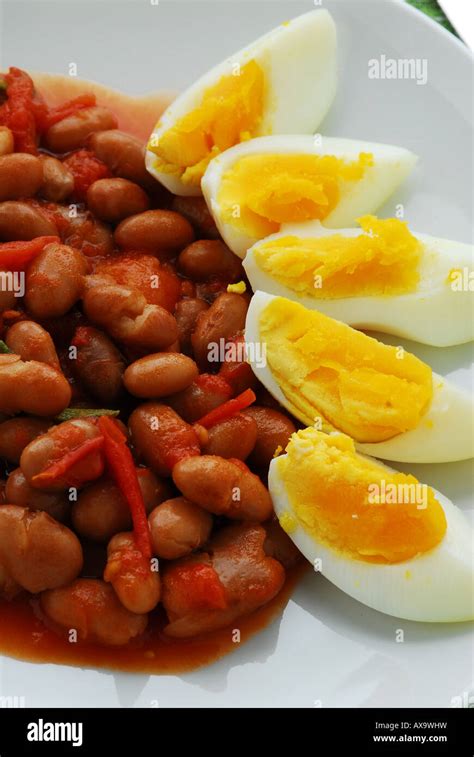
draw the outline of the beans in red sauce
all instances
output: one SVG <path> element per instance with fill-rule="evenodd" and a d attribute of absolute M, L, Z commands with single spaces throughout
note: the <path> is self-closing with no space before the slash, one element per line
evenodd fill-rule
<path fill-rule="evenodd" d="M 146 171 L 143 141 L 118 129 L 115 113 L 89 97 L 86 104 L 67 105 L 62 118 L 46 106 L 44 126 L 21 142 L 26 152 L 14 151 L 19 138 L 8 127 L 0 126 L 0 239 L 29 259 L 17 267 L 25 276 L 25 296 L 0 290 L 0 598 L 39 594 L 40 609 L 50 628 L 61 634 L 75 627 L 81 641 L 122 647 L 145 633 L 149 617 L 168 616 L 164 635 L 184 639 L 230 625 L 270 601 L 282 587 L 286 570 L 296 561 L 295 549 L 274 518 L 264 476 L 276 448 L 284 446 L 296 426 L 267 399 L 238 413 L 224 406 L 219 423 L 200 420 L 248 388 L 262 392 L 245 358 L 243 333 L 250 294 L 227 292 L 227 285 L 245 279 L 241 260 L 225 245 L 203 197 L 173 197 Z M 22 246 L 39 236 L 54 236 L 61 241 L 38 248 Z M 104 414 L 115 416 L 116 437 L 104 439 Z M 112 464 L 111 448 L 120 459 L 120 467 Z"/>

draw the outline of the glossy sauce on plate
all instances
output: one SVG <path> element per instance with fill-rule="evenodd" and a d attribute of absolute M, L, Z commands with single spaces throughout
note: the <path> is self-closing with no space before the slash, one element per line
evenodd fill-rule
<path fill-rule="evenodd" d="M 188 671 L 211 663 L 236 649 L 255 634 L 263 629 L 280 615 L 287 603 L 296 584 L 307 568 L 306 563 L 301 563 L 287 571 L 286 580 L 282 590 L 273 600 L 250 615 L 239 619 L 230 627 L 192 639 L 170 639 L 164 635 L 163 628 L 166 624 L 165 614 L 161 608 L 151 613 L 147 630 L 140 638 L 124 647 L 110 647 L 78 641 L 72 642 L 45 625 L 38 600 L 27 597 L 20 597 L 10 602 L 0 599 L 0 653 L 26 661 L 112 669 L 153 674 L 170 674 Z M 235 629 L 240 630 L 240 642 L 235 642 L 233 638 Z"/>

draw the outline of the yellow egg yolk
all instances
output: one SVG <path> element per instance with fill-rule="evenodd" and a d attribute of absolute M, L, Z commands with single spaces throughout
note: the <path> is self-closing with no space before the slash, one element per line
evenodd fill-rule
<path fill-rule="evenodd" d="M 261 310 L 259 320 L 259 337 L 266 346 L 266 359 L 273 376 L 290 404 L 295 415 L 308 425 L 312 425 L 317 418 L 361 442 L 376 442 L 385 440 L 416 427 L 430 405 L 433 390 L 431 368 L 413 355 L 397 347 L 385 345 L 359 331 L 316 311 L 309 310 L 298 303 L 277 296 Z"/>
<path fill-rule="evenodd" d="M 198 186 L 210 160 L 223 151 L 254 136 L 261 121 L 264 105 L 264 75 L 260 66 L 254 61 L 250 61 L 234 73 L 223 76 L 216 84 L 205 91 L 199 106 L 181 118 L 158 138 L 152 137 L 147 148 L 157 156 L 154 166 L 157 171 L 178 175 L 184 184 Z"/>
<path fill-rule="evenodd" d="M 373 165 L 373 155 L 361 152 L 357 160 L 349 161 L 329 155 L 286 153 L 282 154 L 262 154 L 248 155 L 239 159 L 224 173 L 218 195 L 218 203 L 222 219 L 251 235 L 260 238 L 278 231 L 282 223 L 297 222 L 326 218 L 335 207 L 345 186 L 361 179 L 369 166 Z"/>
<path fill-rule="evenodd" d="M 394 563 L 406 560 L 428 551 L 441 542 L 447 527 L 445 513 L 430 487 L 420 484 L 414 476 L 387 470 L 375 460 L 367 459 L 357 454 L 352 439 L 342 434 L 328 435 L 309 427 L 294 434 L 287 447 L 287 455 L 279 458 L 276 465 L 294 514 L 305 531 L 334 550 L 352 558 L 369 562 Z"/>
<path fill-rule="evenodd" d="M 322 299 L 380 295 L 396 295 L 415 291 L 420 278 L 418 268 L 422 252 L 422 245 L 410 232 L 405 223 L 397 219 L 379 220 L 373 216 L 366 216 L 358 220 L 365 234 L 349 237 L 340 234 L 309 238 L 286 236 L 261 243 L 254 248 L 254 257 L 260 269 L 286 287 L 300 295 Z"/>

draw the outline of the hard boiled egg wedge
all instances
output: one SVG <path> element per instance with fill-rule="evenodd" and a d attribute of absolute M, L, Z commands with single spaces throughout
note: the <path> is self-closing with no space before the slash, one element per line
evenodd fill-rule
<path fill-rule="evenodd" d="M 311 11 L 279 26 L 207 73 L 175 100 L 160 118 L 150 138 L 146 156 L 146 165 L 151 174 L 177 195 L 197 195 L 201 193 L 200 181 L 209 161 L 227 149 L 251 137 L 280 133 L 313 133 L 328 111 L 336 91 L 337 78 L 335 25 L 328 11 L 322 9 Z"/>
<path fill-rule="evenodd" d="M 285 408 L 306 425 L 316 425 L 323 430 L 338 430 L 351 436 L 356 442 L 358 450 L 388 460 L 417 463 L 437 463 L 467 459 L 474 456 L 474 402 L 472 396 L 433 372 L 429 366 L 402 348 L 386 345 L 347 325 L 315 310 L 310 310 L 295 301 L 256 291 L 251 301 L 247 315 L 245 333 L 247 357 L 257 378 Z"/>
<path fill-rule="evenodd" d="M 372 458 L 358 454 L 351 439 L 341 433 L 326 435 L 312 427 L 293 434 L 285 454 L 274 459 L 270 465 L 269 488 L 276 513 L 283 527 L 303 554 L 326 578 L 353 598 L 383 613 L 414 621 L 439 622 L 465 621 L 474 618 L 473 547 L 473 532 L 463 513 L 448 498 L 419 482 L 412 476 L 396 472 Z"/>
<path fill-rule="evenodd" d="M 385 332 L 437 347 L 461 344 L 474 340 L 474 248 L 470 245 L 418 234 L 412 234 L 405 223 L 397 219 L 380 220 L 370 215 L 359 219 L 361 229 L 328 230 L 316 221 L 287 228 L 258 242 L 250 249 L 244 261 L 244 267 L 253 289 L 293 299 L 310 309 L 314 309 L 354 327 Z"/>
<path fill-rule="evenodd" d="M 358 217 L 376 211 L 411 172 L 417 159 L 414 154 L 403 148 L 383 144 L 345 139 L 303 135 L 282 135 L 257 138 L 233 147 L 211 161 L 202 180 L 202 189 L 209 208 L 224 240 L 237 255 L 244 258 L 248 249 L 259 240 L 281 230 L 283 224 L 318 220 L 328 228 L 342 228 L 353 225 Z"/>

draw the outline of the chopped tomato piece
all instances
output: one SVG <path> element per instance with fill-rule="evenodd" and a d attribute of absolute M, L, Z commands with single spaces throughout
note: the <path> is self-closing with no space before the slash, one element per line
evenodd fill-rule
<path fill-rule="evenodd" d="M 29 241 L 16 241 L 0 243 L 0 270 L 21 271 L 43 250 L 45 246 L 51 243 L 60 241 L 59 237 L 53 236 L 41 236 Z"/>
<path fill-rule="evenodd" d="M 227 395 L 229 399 L 232 395 L 232 389 L 227 381 L 222 376 L 206 373 L 201 373 L 194 382 L 201 389 L 219 394 Z"/>
<path fill-rule="evenodd" d="M 155 256 L 145 253 L 128 251 L 125 253 L 108 258 L 100 262 L 95 268 L 95 272 L 108 274 L 119 284 L 136 289 L 144 295 L 148 303 L 158 305 L 173 313 L 180 296 L 181 283 L 173 268 L 168 264 L 162 264 Z"/>
<path fill-rule="evenodd" d="M 185 603 L 189 611 L 211 610 L 224 609 L 227 605 L 225 590 L 216 571 L 211 565 L 203 563 L 190 563 L 173 566 L 168 574 L 171 584 L 172 590 L 179 592 L 180 600 Z"/>
<path fill-rule="evenodd" d="M 19 68 L 11 67 L 4 77 L 7 85 L 7 99 L 0 107 L 0 124 L 8 126 L 13 134 L 15 151 L 36 154 L 37 150 L 39 127 L 47 112 L 47 106 L 34 91 L 34 85 L 30 76 Z"/>
<path fill-rule="evenodd" d="M 90 151 L 85 149 L 81 149 L 73 153 L 62 162 L 74 176 L 74 195 L 76 199 L 82 202 L 85 200 L 88 188 L 92 184 L 96 181 L 103 178 L 110 178 L 112 175 L 106 164 L 101 161 Z"/>

